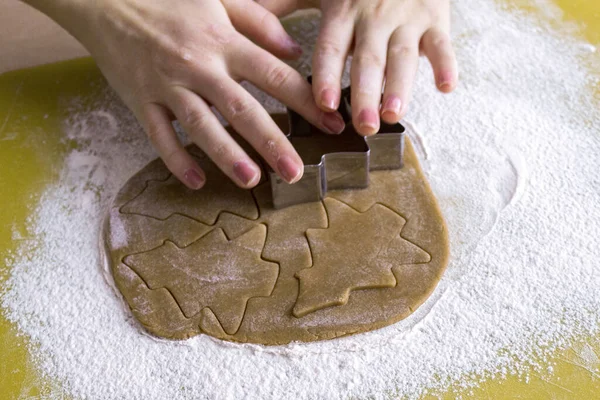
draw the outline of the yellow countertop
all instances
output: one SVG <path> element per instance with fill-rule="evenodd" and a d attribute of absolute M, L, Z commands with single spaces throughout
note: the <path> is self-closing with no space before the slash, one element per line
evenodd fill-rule
<path fill-rule="evenodd" d="M 4 262 L 17 247 L 20 240 L 30 240 L 25 236 L 27 219 L 47 184 L 55 179 L 62 157 L 68 149 L 60 137 L 61 110 L 57 93 L 63 96 L 74 96 L 81 93 L 81 86 L 91 87 L 89 82 L 103 82 L 91 59 L 80 60 L 0 75 L 0 240 L 0 291 L 10 272 Z M 558 351 L 542 363 L 553 368 L 553 373 L 541 377 L 532 370 L 527 381 L 515 376 L 484 381 L 477 388 L 466 390 L 453 390 L 430 398 L 462 398 L 577 399 L 600 398 L 600 337 L 589 337 L 573 342 L 569 348 Z M 84 55 L 86 51 L 63 31 L 46 18 L 14 0 L 0 3 L 0 72 Z M 27 340 L 0 314 L 0 399 L 20 399 L 43 398 L 61 393 L 60 383 L 47 381 L 36 369 L 27 349 Z M 581 34 L 594 45 L 600 45 L 600 2 L 596 0 L 560 0 L 556 2 L 564 12 L 564 20 L 577 23 L 582 27 Z M 526 0 L 510 0 L 503 3 L 528 9 Z M 22 110 L 27 110 L 27 120 L 21 118 Z M 600 96 L 599 88 L 594 88 Z"/>

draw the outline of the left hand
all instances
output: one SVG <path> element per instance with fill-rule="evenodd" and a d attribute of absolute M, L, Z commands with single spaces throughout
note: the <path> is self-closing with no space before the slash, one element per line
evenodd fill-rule
<path fill-rule="evenodd" d="M 420 51 L 427 56 L 433 68 L 437 87 L 441 92 L 448 93 L 455 89 L 458 79 L 456 60 L 449 36 L 450 22 L 450 9 L 449 0 L 321 0 L 322 19 L 320 32 L 313 55 L 313 94 L 318 105 L 324 112 L 338 109 L 341 92 L 341 79 L 346 59 L 353 45 L 353 59 L 351 67 L 352 104 L 353 125 L 360 134 L 370 135 L 379 131 L 381 117 L 387 123 L 396 123 L 405 115 L 411 96 L 412 84 L 416 74 Z M 295 8 L 304 8 L 317 5 L 317 1 L 287 0 L 258 0 L 262 5 L 280 15 L 290 12 Z"/>

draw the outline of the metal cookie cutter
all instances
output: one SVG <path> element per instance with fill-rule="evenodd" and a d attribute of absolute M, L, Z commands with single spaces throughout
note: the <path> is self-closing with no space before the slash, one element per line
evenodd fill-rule
<path fill-rule="evenodd" d="M 273 206 L 278 209 L 297 204 L 318 201 L 325 197 L 328 190 L 347 189 L 363 189 L 369 186 L 369 171 L 376 170 L 399 169 L 403 167 L 404 142 L 405 127 L 399 123 L 391 125 L 382 122 L 379 134 L 367 137 L 360 136 L 351 125 L 351 93 L 349 87 L 342 90 L 341 103 L 338 110 L 347 124 L 346 129 L 339 135 L 326 134 L 313 126 L 297 113 L 288 108 L 289 132 L 287 136 L 305 163 L 303 176 L 297 183 L 289 184 L 280 178 L 274 171 L 270 171 Z M 324 150 L 315 156 L 315 148 Z"/>

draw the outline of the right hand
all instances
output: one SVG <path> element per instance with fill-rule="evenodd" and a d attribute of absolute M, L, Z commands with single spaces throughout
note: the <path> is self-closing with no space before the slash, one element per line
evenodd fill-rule
<path fill-rule="evenodd" d="M 74 35 L 89 50 L 109 82 L 136 116 L 170 171 L 191 189 L 200 189 L 208 178 L 178 140 L 171 123 L 171 116 L 176 117 L 189 136 L 215 163 L 229 177 L 240 187 L 251 188 L 259 182 L 261 173 L 259 167 L 227 132 L 210 109 L 212 104 L 233 127 L 286 182 L 294 183 L 303 175 L 303 162 L 288 140 L 258 101 L 237 83 L 241 80 L 247 80 L 293 109 L 314 125 L 329 133 L 340 133 L 345 125 L 339 113 L 328 113 L 319 109 L 313 98 L 311 87 L 299 73 L 267 51 L 285 57 L 299 56 L 301 49 L 286 33 L 276 16 L 251 0 L 205 0 L 201 1 L 179 0 L 105 0 L 92 2 L 79 0 L 59 0 L 51 6 L 44 0 L 28 0 L 49 15 Z M 266 49 L 252 42 L 246 35 Z"/>

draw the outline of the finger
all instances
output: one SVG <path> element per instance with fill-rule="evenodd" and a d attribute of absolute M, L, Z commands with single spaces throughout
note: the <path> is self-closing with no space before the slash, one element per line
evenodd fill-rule
<path fill-rule="evenodd" d="M 228 13 L 234 27 L 241 33 L 250 38 L 267 50 L 279 57 L 286 58 L 298 58 L 302 53 L 302 47 L 286 32 L 278 18 L 270 11 L 255 2 L 251 0 L 245 0 L 239 1 L 228 1 Z"/>
<path fill-rule="evenodd" d="M 280 0 L 256 0 L 256 2 L 277 16 L 280 17 L 284 16 L 298 9 L 299 5 L 297 0 L 282 1 Z"/>
<path fill-rule="evenodd" d="M 312 89 L 315 101 L 320 108 L 325 111 L 335 111 L 339 106 L 341 91 L 341 81 L 347 57 L 352 43 L 354 24 L 349 13 L 334 10 L 330 10 L 323 17 L 320 30 L 313 54 Z"/>
<path fill-rule="evenodd" d="M 183 128 L 187 133 L 194 143 L 198 145 L 225 174 L 239 186 L 243 188 L 252 188 L 259 182 L 261 174 L 260 169 L 223 127 L 208 105 L 196 94 L 182 87 L 174 88 L 169 104 Z"/>
<path fill-rule="evenodd" d="M 139 119 L 143 126 L 151 142 L 157 151 L 167 167 L 179 180 L 191 189 L 200 189 L 204 184 L 206 180 L 205 174 L 188 152 L 184 148 L 177 138 L 169 117 L 167 110 L 162 106 L 154 103 L 148 103 L 144 105 L 139 113 Z"/>
<path fill-rule="evenodd" d="M 231 125 L 251 146 L 255 148 L 276 173 L 288 183 L 294 183 L 302 177 L 303 171 L 303 162 L 289 141 L 259 102 L 230 77 L 223 77 L 214 81 L 213 88 L 210 82 L 206 82 L 205 91 L 207 100 L 211 102 Z"/>
<path fill-rule="evenodd" d="M 345 127 L 344 120 L 338 112 L 325 112 L 318 108 L 314 100 L 310 84 L 294 69 L 264 50 L 257 47 L 246 45 L 242 42 L 238 50 L 234 52 L 236 59 L 229 64 L 234 65 L 232 72 L 236 75 L 249 81 L 300 114 L 309 122 L 326 132 L 336 134 L 342 132 Z"/>
<path fill-rule="evenodd" d="M 418 69 L 419 51 L 419 42 L 420 36 L 419 32 L 403 28 L 399 28 L 391 36 L 388 48 L 387 56 L 386 79 L 381 111 L 381 116 L 386 123 L 391 124 L 397 123 L 404 115 L 410 100 L 413 83 Z"/>
<path fill-rule="evenodd" d="M 372 24 L 358 24 L 356 34 L 356 45 L 354 51 L 351 69 L 352 105 L 352 113 L 353 123 L 357 131 L 363 135 L 372 135 L 379 131 L 380 123 L 379 114 L 384 76 L 386 64 L 386 57 L 389 34 Z"/>
<path fill-rule="evenodd" d="M 448 34 L 443 30 L 436 28 L 430 28 L 423 36 L 421 40 L 421 47 L 424 53 L 427 57 L 432 65 L 436 81 L 436 85 L 441 92 L 448 93 L 453 91 L 456 86 L 458 79 L 458 69 L 455 54 Z"/>

